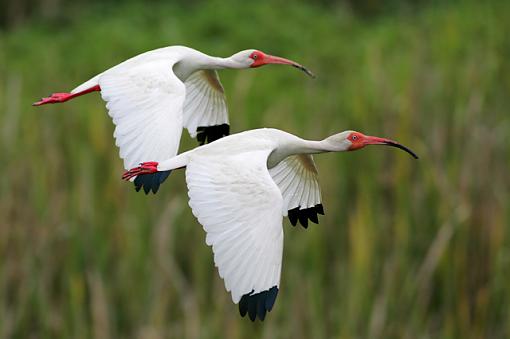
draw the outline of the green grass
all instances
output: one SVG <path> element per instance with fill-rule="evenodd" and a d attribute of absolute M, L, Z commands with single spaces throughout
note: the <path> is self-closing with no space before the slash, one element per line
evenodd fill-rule
<path fill-rule="evenodd" d="M 204 4 L 193 2 L 185 6 L 139 4 L 69 9 L 67 16 L 54 21 L 35 20 L 10 32 L 0 32 L 0 150 L 3 164 L 0 179 L 0 338 L 491 338 L 510 337 L 510 178 L 510 99 L 509 2 L 465 3 L 430 5 L 413 13 L 396 12 L 370 19 L 359 19 L 342 6 L 321 7 L 303 3 L 258 1 L 236 6 L 234 0 L 214 0 Z M 138 194 L 119 178 L 123 170 L 112 138 L 113 126 L 97 93 L 64 104 L 33 108 L 31 102 L 54 91 L 67 91 L 100 71 L 144 50 L 181 43 L 213 55 L 226 56 L 246 48 L 255 48 L 302 62 L 319 76 L 313 81 L 294 69 L 272 66 L 248 71 L 223 71 L 220 75 L 228 96 L 233 132 L 260 127 L 276 127 L 310 139 L 319 139 L 346 129 L 393 138 L 414 149 L 421 157 L 416 162 L 401 151 L 373 147 L 359 152 L 317 156 L 326 216 L 306 231 L 284 222 L 285 244 L 281 289 L 274 309 L 262 324 L 240 318 L 214 267 L 210 248 L 204 244 L 204 232 L 188 208 L 183 173 L 174 172 L 155 197 Z M 181 151 L 195 147 L 195 141 L 184 135 Z"/>

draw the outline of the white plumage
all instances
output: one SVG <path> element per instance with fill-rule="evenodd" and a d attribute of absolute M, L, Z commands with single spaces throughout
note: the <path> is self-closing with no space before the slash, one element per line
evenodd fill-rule
<path fill-rule="evenodd" d="M 227 156 L 192 156 L 186 168 L 186 180 L 189 192 L 189 204 L 195 216 L 207 232 L 206 243 L 213 248 L 214 260 L 220 275 L 224 280 L 227 291 L 231 291 L 233 303 L 238 303 L 243 295 L 252 293 L 257 294 L 279 284 L 283 243 L 283 233 L 281 225 L 283 201 L 280 191 L 268 173 L 266 163 L 269 151 L 262 150 Z M 262 209 L 266 213 L 259 213 Z"/>
<path fill-rule="evenodd" d="M 200 143 L 210 142 L 229 134 L 228 113 L 224 91 L 216 70 L 227 68 L 239 69 L 262 66 L 268 64 L 286 64 L 291 65 L 311 74 L 307 69 L 293 61 L 265 54 L 256 50 L 245 50 L 226 58 L 213 57 L 184 46 L 170 46 L 146 52 L 125 61 L 97 75 L 74 89 L 69 93 L 57 93 L 34 104 L 35 106 L 63 102 L 94 91 L 101 91 L 102 98 L 107 102 L 107 107 L 116 127 L 114 136 L 126 170 L 141 162 L 151 160 L 159 161 L 177 154 L 183 126 L 188 129 L 191 136 L 197 138 Z"/>
<path fill-rule="evenodd" d="M 311 154 L 316 153 L 355 150 L 370 144 L 381 144 L 403 148 L 414 156 L 410 150 L 391 140 L 366 136 L 358 132 L 348 131 L 334 135 L 321 141 L 304 140 L 293 135 L 276 129 L 258 129 L 235 134 L 160 162 L 146 163 L 125 173 L 124 180 L 137 176 L 142 179 L 146 174 L 167 173 L 172 170 L 185 167 L 190 207 L 206 233 L 206 243 L 213 248 L 215 264 L 218 268 L 219 274 L 224 280 L 226 289 L 231 292 L 233 303 L 239 303 L 241 315 L 248 314 L 253 321 L 257 317 L 263 320 L 267 311 L 270 311 L 275 301 L 279 286 L 282 259 L 283 239 L 282 219 L 287 213 L 294 226 L 298 221 L 306 228 L 309 220 L 318 224 L 317 214 L 323 214 L 317 170 Z M 152 182 L 143 183 L 149 186 L 146 192 L 151 188 Z"/>
<path fill-rule="evenodd" d="M 177 154 L 183 126 L 187 128 L 192 137 L 196 137 L 196 129 L 200 126 L 214 126 L 228 123 L 228 113 L 221 83 L 215 71 L 196 69 L 209 60 L 207 55 L 183 46 L 172 46 L 144 53 L 115 66 L 74 89 L 71 93 L 78 93 L 84 89 L 96 85 L 100 85 L 102 98 L 107 102 L 106 106 L 116 126 L 114 134 L 119 151 L 119 155 L 124 161 L 124 167 L 127 169 L 149 159 L 159 161 Z M 174 67 L 181 62 L 183 63 L 176 72 Z"/>
<path fill-rule="evenodd" d="M 287 157 L 276 166 L 269 170 L 271 176 L 280 189 L 284 198 L 284 207 L 288 210 L 298 207 L 302 209 L 313 207 L 321 202 L 320 191 L 318 180 L 318 173 L 312 155 L 307 154 L 305 155 L 301 154 Z"/>
<path fill-rule="evenodd" d="M 98 83 L 101 87 L 101 93 L 103 100 L 107 102 L 106 106 L 115 125 L 114 137 L 119 148 L 119 155 L 124 160 L 124 168 L 130 168 L 148 159 L 154 159 L 158 161 L 174 156 L 177 152 L 182 130 L 182 106 L 186 96 L 185 87 L 174 74 L 171 70 L 173 63 L 166 60 L 158 60 L 148 63 L 144 63 L 126 69 L 118 68 L 99 76 Z"/>
<path fill-rule="evenodd" d="M 194 73 L 185 81 L 186 91 L 186 98 L 184 104 L 183 111 L 184 121 L 183 126 L 188 130 L 191 137 L 195 138 L 197 135 L 197 128 L 205 126 L 216 126 L 229 123 L 228 116 L 228 111 L 223 87 L 220 82 L 217 72 L 212 70 L 202 70 Z"/>

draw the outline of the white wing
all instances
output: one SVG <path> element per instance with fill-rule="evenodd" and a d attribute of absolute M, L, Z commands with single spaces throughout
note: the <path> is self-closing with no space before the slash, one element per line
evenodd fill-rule
<path fill-rule="evenodd" d="M 127 170 L 145 161 L 160 161 L 176 155 L 182 131 L 182 111 L 185 95 L 185 86 L 172 72 L 173 61 L 154 60 L 149 62 L 132 66 L 115 68 L 100 75 L 98 81 L 101 88 L 101 96 L 107 103 L 106 107 L 116 126 L 114 134 L 116 144 L 120 149 L 120 156 L 124 161 L 124 166 Z"/>
<path fill-rule="evenodd" d="M 308 228 L 308 220 L 318 224 L 318 219 L 317 214 L 324 214 L 323 208 L 321 202 L 321 197 L 318 179 L 318 172 L 312 156 L 303 154 L 290 156 L 286 158 L 277 165 L 269 170 L 271 176 L 280 189 L 284 200 L 284 210 L 288 212 L 288 217 L 294 227 L 299 219 L 303 227 Z"/>
<path fill-rule="evenodd" d="M 264 150 L 224 156 L 203 154 L 192 156 L 186 170 L 186 179 L 189 192 L 189 205 L 206 232 L 206 243 L 213 248 L 215 264 L 218 268 L 220 276 L 224 279 L 226 290 L 231 291 L 233 303 L 239 303 L 241 315 L 248 313 L 252 321 L 258 315 L 261 320 L 265 317 L 266 311 L 270 311 L 275 301 L 280 279 L 283 243 L 282 216 L 283 201 L 280 191 L 269 175 L 266 163 L 270 150 Z"/>
<path fill-rule="evenodd" d="M 192 138 L 197 137 L 197 140 L 202 144 L 213 141 L 229 134 L 228 113 L 224 91 L 216 71 L 212 70 L 201 70 L 194 73 L 185 81 L 186 91 L 186 96 L 183 109 L 184 125 L 188 130 Z"/>

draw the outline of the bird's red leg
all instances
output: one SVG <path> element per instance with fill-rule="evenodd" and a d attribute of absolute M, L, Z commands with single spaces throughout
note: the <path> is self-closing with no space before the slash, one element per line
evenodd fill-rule
<path fill-rule="evenodd" d="M 65 102 L 76 97 L 80 96 L 96 91 L 101 91 L 101 89 L 99 85 L 97 85 L 92 87 L 76 93 L 55 93 L 53 94 L 49 97 L 43 98 L 39 101 L 32 104 L 34 106 L 38 106 L 46 104 L 60 103 Z"/>

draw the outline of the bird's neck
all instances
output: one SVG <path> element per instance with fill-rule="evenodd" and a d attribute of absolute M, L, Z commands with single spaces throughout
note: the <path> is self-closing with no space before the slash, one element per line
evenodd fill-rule
<path fill-rule="evenodd" d="M 184 58 L 175 65 L 173 69 L 175 74 L 181 81 L 185 82 L 188 78 L 191 75 L 197 71 L 202 70 L 212 70 L 228 68 L 229 64 L 227 60 L 229 58 L 224 58 L 209 56 L 199 52 L 197 52 L 185 58 Z"/>
<path fill-rule="evenodd" d="M 271 168 L 275 166 L 283 160 L 289 156 L 295 155 L 308 154 L 316 154 L 330 152 L 342 151 L 342 150 L 335 148 L 334 145 L 330 144 L 327 139 L 319 141 L 307 140 L 292 136 L 292 140 L 288 140 L 288 142 L 283 144 L 274 151 L 271 154 L 268 160 L 268 167 Z"/>
<path fill-rule="evenodd" d="M 316 154 L 330 152 L 337 152 L 346 150 L 332 143 L 327 139 L 322 140 L 318 141 L 310 140 L 304 140 L 302 138 L 298 145 L 297 144 L 294 150 L 295 154 Z"/>
<path fill-rule="evenodd" d="M 201 66 L 201 69 L 209 69 L 213 70 L 224 69 L 235 69 L 242 68 L 242 65 L 239 64 L 233 60 L 229 57 L 226 58 L 218 57 L 207 56 L 207 58 L 203 63 Z"/>

